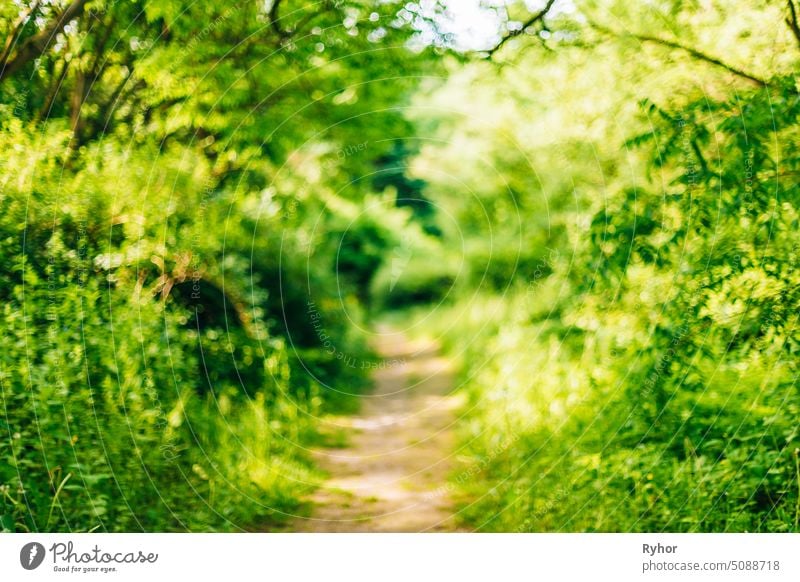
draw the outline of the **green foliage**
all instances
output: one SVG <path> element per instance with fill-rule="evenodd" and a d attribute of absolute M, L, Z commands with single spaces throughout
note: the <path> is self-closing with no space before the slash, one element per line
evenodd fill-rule
<path fill-rule="evenodd" d="M 440 199 L 481 236 L 472 243 L 484 253 L 469 253 L 471 268 L 487 263 L 506 277 L 486 280 L 476 298 L 474 282 L 462 289 L 461 300 L 437 316 L 437 327 L 463 366 L 462 377 L 468 397 L 461 437 L 468 469 L 454 475 L 470 526 L 489 531 L 798 531 L 798 415 L 800 411 L 797 259 L 800 248 L 797 181 L 798 105 L 795 77 L 786 75 L 786 58 L 774 63 L 764 87 L 747 77 L 733 89 L 717 81 L 720 70 L 702 59 L 654 71 L 658 57 L 633 62 L 633 47 L 595 47 L 587 67 L 568 69 L 568 61 L 597 31 L 585 26 L 573 47 L 554 44 L 554 53 L 539 51 L 543 63 L 531 74 L 520 66 L 494 73 L 485 84 L 468 72 L 459 72 L 431 101 L 452 99 L 452 90 L 464 95 L 464 77 L 473 91 L 457 112 L 467 121 L 441 128 L 459 148 L 433 148 L 418 165 Z M 695 47 L 694 33 L 714 30 L 722 38 L 742 24 L 736 14 L 708 17 L 685 5 L 657 17 L 683 27 L 680 42 Z M 457 175 L 471 186 L 473 199 L 447 196 L 454 180 L 439 177 L 429 159 L 463 166 L 465 156 L 486 168 L 502 168 L 498 182 L 479 180 L 489 172 L 466 169 Z M 512 89 L 538 87 L 526 106 L 498 95 L 488 109 L 488 94 L 498 82 Z M 734 63 L 737 55 L 752 51 L 756 63 L 772 48 L 757 39 L 728 53 L 717 43 L 713 52 Z M 648 18 L 630 17 L 638 8 L 619 5 L 617 16 L 644 35 L 663 34 L 659 27 L 648 30 Z M 586 125 L 594 106 L 580 90 L 593 82 L 589 97 L 618 119 Z M 516 246 L 485 239 L 501 226 L 532 243 Z M 581 8 L 595 21 L 602 16 L 589 4 Z M 570 82 L 547 89 L 550 75 Z M 541 159 L 564 161 L 551 167 L 535 163 Z M 682 81 L 695 66 L 699 80 Z M 750 7 L 768 17 L 772 7 Z M 460 233 L 445 228 L 452 245 Z M 477 131 L 488 117 L 494 129 Z M 797 50 L 784 33 L 785 50 Z M 638 101 L 638 113 L 626 108 Z"/>
<path fill-rule="evenodd" d="M 305 452 L 322 414 L 348 407 L 367 384 L 366 368 L 352 362 L 372 360 L 363 332 L 368 284 L 394 234 L 410 219 L 400 210 L 386 220 L 376 212 L 352 234 L 346 229 L 368 206 L 373 187 L 368 180 L 342 187 L 392 149 L 386 138 L 403 139 L 411 127 L 400 110 L 429 55 L 406 50 L 410 28 L 392 24 L 398 8 L 391 3 L 327 2 L 312 6 L 297 2 L 223 4 L 208 2 L 64 0 L 48 3 L 23 1 L 0 9 L 0 37 L 10 39 L 0 59 L 0 257 L 7 270 L 0 289 L 2 299 L 0 461 L 0 529 L 7 531 L 208 531 L 276 528 L 301 508 L 301 500 L 319 480 Z M 348 232 L 349 248 L 340 266 L 338 238 Z"/>

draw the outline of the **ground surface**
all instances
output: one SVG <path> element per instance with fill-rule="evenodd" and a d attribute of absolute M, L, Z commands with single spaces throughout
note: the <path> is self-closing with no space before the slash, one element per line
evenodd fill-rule
<path fill-rule="evenodd" d="M 364 396 L 360 413 L 334 419 L 332 428 L 344 437 L 346 445 L 339 448 L 319 448 L 314 451 L 315 460 L 330 477 L 311 498 L 312 506 L 311 517 L 296 520 L 292 530 L 310 532 L 395 532 L 458 531 L 446 479 L 452 472 L 455 413 L 460 404 L 459 397 L 452 395 L 453 383 L 449 362 L 440 356 L 436 345 L 432 342 L 410 340 L 402 334 L 382 329 L 375 347 L 387 364 L 374 372 L 375 389 Z"/>

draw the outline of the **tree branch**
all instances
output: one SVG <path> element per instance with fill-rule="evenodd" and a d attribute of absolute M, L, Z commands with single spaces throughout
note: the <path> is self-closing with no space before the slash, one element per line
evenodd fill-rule
<path fill-rule="evenodd" d="M 103 130 L 106 133 L 112 118 L 113 114 L 119 107 L 120 98 L 124 89 L 133 76 L 134 70 L 132 63 L 127 65 L 127 72 L 111 93 L 109 98 L 101 109 L 101 111 L 106 112 Z"/>
<path fill-rule="evenodd" d="M 524 32 L 524 31 L 538 22 L 542 21 L 552 7 L 556 0 L 547 0 L 546 5 L 538 12 L 530 16 L 522 25 L 519 31 L 510 32 L 502 37 L 500 41 L 493 47 L 485 52 L 487 53 L 489 59 L 511 39 Z"/>
<path fill-rule="evenodd" d="M 792 32 L 797 42 L 800 48 L 800 26 L 798 23 L 798 18 L 796 9 L 794 4 L 794 0 L 786 0 L 789 8 L 789 17 L 785 20 L 787 24 Z"/>
<path fill-rule="evenodd" d="M 59 74 L 56 78 L 54 69 L 51 80 L 44 103 L 37 115 L 37 120 L 45 119 L 49 116 L 56 97 L 65 80 L 72 59 L 65 58 Z"/>
<path fill-rule="evenodd" d="M 272 28 L 282 41 L 284 39 L 287 37 L 287 32 L 282 29 L 279 24 L 280 17 L 279 14 L 279 8 L 281 0 L 273 0 L 268 13 L 268 17 L 270 24 Z"/>
<path fill-rule="evenodd" d="M 24 26 L 35 13 L 38 9 L 41 3 L 41 0 L 37 0 L 28 12 L 20 17 L 13 29 L 7 38 L 2 52 L 0 55 L 0 63 L 5 63 L 12 50 L 17 37 L 21 32 Z"/>
<path fill-rule="evenodd" d="M 724 62 L 717 58 L 702 52 L 694 48 L 686 46 L 676 41 L 643 34 L 628 33 L 622 34 L 615 33 L 599 24 L 591 23 L 592 27 L 611 36 L 622 37 L 629 37 L 642 42 L 647 42 L 682 51 L 688 54 L 696 59 L 716 66 L 725 70 L 730 73 L 747 80 L 761 87 L 769 87 L 770 83 L 764 79 Z"/>
<path fill-rule="evenodd" d="M 0 81 L 15 73 L 26 64 L 42 55 L 47 49 L 57 34 L 59 34 L 70 21 L 80 16 L 89 0 L 74 0 L 62 13 L 51 22 L 40 32 L 28 38 L 20 45 L 12 59 L 5 59 L 0 65 Z"/>

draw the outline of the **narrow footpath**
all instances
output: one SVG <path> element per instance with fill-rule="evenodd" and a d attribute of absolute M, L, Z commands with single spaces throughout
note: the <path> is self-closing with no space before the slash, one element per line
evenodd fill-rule
<path fill-rule="evenodd" d="M 412 341 L 403 335 L 383 328 L 375 348 L 388 364 L 374 372 L 375 389 L 363 397 L 361 410 L 357 415 L 335 418 L 336 428 L 346 434 L 347 447 L 339 448 L 320 448 L 313 451 L 316 461 L 329 477 L 310 499 L 313 505 L 310 518 L 297 519 L 292 530 L 304 532 L 431 532 L 458 531 L 447 484 L 452 468 L 455 414 L 462 401 L 452 393 L 453 378 L 450 362 L 439 355 L 438 346 L 432 342 Z"/>

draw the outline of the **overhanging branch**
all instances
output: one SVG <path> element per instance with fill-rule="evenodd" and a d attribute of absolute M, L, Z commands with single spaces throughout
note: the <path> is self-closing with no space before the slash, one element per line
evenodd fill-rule
<path fill-rule="evenodd" d="M 793 0 L 787 0 L 789 11 L 789 16 L 786 20 L 786 22 L 793 34 L 797 43 L 800 48 L 800 26 L 798 23 L 798 17 L 796 8 Z"/>
<path fill-rule="evenodd" d="M 547 2 L 543 8 L 539 11 L 530 16 L 527 20 L 523 22 L 520 31 L 510 32 L 503 36 L 497 44 L 489 50 L 485 51 L 490 59 L 507 42 L 537 23 L 541 22 L 552 8 L 556 0 L 547 0 Z"/>
<path fill-rule="evenodd" d="M 34 16 L 41 4 L 41 0 L 37 0 L 30 9 L 29 11 L 21 16 L 16 23 L 7 38 L 2 53 L 0 53 L 0 63 L 5 63 L 12 51 L 18 36 L 29 19 Z"/>
<path fill-rule="evenodd" d="M 279 15 L 279 8 L 281 0 L 273 0 L 268 13 L 268 17 L 271 27 L 281 40 L 285 39 L 287 36 L 287 32 L 282 29 L 279 23 L 280 18 Z"/>
<path fill-rule="evenodd" d="M 72 20 L 80 16 L 89 0 L 74 0 L 65 10 L 52 21 L 40 32 L 26 39 L 19 46 L 12 58 L 7 58 L 0 62 L 0 81 L 15 73 L 26 64 L 42 55 L 50 45 L 58 33 L 62 32 L 65 26 Z"/>
<path fill-rule="evenodd" d="M 684 52 L 696 59 L 713 65 L 722 69 L 734 75 L 747 80 L 761 87 L 769 87 L 770 83 L 766 80 L 722 61 L 716 57 L 712 56 L 692 47 L 687 46 L 675 41 L 645 34 L 629 33 L 616 33 L 599 24 L 591 23 L 592 27 L 606 34 L 620 38 L 625 37 L 631 38 L 643 42 L 648 42 Z"/>

